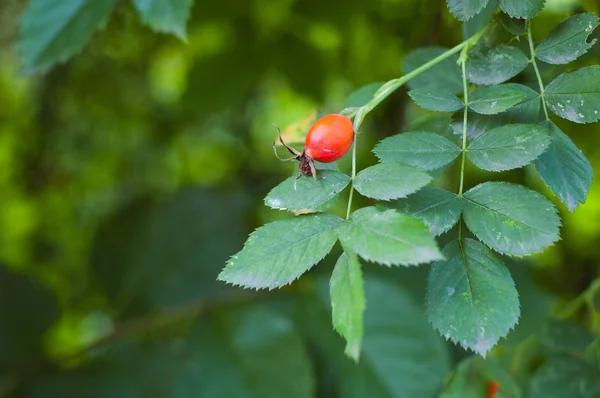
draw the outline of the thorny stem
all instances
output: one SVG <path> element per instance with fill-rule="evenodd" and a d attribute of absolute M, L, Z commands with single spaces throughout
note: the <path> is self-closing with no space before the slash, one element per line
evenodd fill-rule
<path fill-rule="evenodd" d="M 354 121 L 353 125 L 355 133 L 358 133 L 363 121 L 367 114 L 399 88 L 410 80 L 450 57 L 462 51 L 466 54 L 466 50 L 476 44 L 493 25 L 489 24 L 466 40 L 410 72 L 399 78 L 390 80 L 386 83 L 375 93 L 374 97 L 354 113 Z M 353 144 L 352 161 L 352 180 L 354 180 L 356 173 L 356 136 Z M 346 219 L 348 219 L 351 210 L 353 194 L 354 189 L 351 186 L 347 209 Z M 463 137 L 463 148 L 467 140 Z M 463 170 L 464 168 L 464 150 L 463 152 Z"/>
<path fill-rule="evenodd" d="M 535 57 L 535 53 L 532 36 L 531 19 L 527 24 L 527 33 L 530 52 L 531 57 L 530 60 L 534 68 L 538 83 L 540 91 L 540 96 L 545 116 L 547 121 L 550 121 L 549 116 L 546 104 L 545 97 L 545 90 L 544 86 Z"/>

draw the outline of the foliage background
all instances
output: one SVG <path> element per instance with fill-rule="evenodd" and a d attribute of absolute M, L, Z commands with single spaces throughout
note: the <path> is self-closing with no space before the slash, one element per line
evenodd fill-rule
<path fill-rule="evenodd" d="M 189 397 L 352 396 L 413 397 L 437 395 L 451 370 L 469 354 L 445 342 L 426 322 L 422 310 L 427 268 L 388 269 L 368 263 L 364 272 L 369 275 L 365 354 L 359 366 L 344 357 L 342 340 L 332 330 L 322 291 L 336 254 L 330 255 L 303 280 L 279 291 L 255 293 L 232 288 L 214 280 L 227 259 L 238 250 L 253 228 L 285 215 L 266 208 L 261 201 L 271 188 L 296 170 L 272 156 L 273 122 L 283 127 L 304 120 L 310 112 L 338 112 L 350 92 L 363 85 L 400 76 L 403 57 L 414 48 L 427 45 L 453 46 L 462 40 L 462 25 L 450 16 L 444 1 L 392 0 L 362 1 L 268 0 L 195 1 L 188 25 L 187 44 L 174 36 L 155 33 L 141 22 L 130 2 L 120 2 L 105 29 L 98 31 L 80 55 L 42 75 L 22 75 L 14 47 L 24 1 L 6 0 L 0 4 L 0 369 L 0 390 L 9 396 L 44 397 Z M 530 374 L 536 372 L 550 348 L 570 346 L 561 353 L 582 353 L 600 329 L 600 292 L 595 295 L 591 312 L 582 310 L 577 299 L 599 276 L 600 188 L 594 183 L 585 205 L 572 214 L 556 200 L 563 216 L 562 242 L 529 260 L 510 263 L 522 301 L 522 318 L 517 328 L 490 354 L 528 392 Z M 380 139 L 417 126 L 429 115 L 412 104 L 401 89 L 368 118 L 360 138 L 359 166 L 365 167 L 376 162 L 370 150 Z M 600 6 L 592 0 L 549 0 L 535 27 L 540 38 L 569 15 L 584 10 L 599 13 Z M 560 125 L 597 168 L 600 158 L 597 142 L 598 125 Z M 554 336 L 546 323 L 550 314 L 565 316 L 589 328 L 572 325 L 578 337 Z M 494 176 L 545 190 L 543 183 L 528 168 Z M 599 45 L 568 68 L 600 63 Z M 466 188 L 491 177 L 473 168 Z M 382 341 L 395 346 L 424 348 L 386 354 Z M 548 66 L 541 70 L 547 82 L 562 70 Z M 288 140 L 302 141 L 302 127 L 288 130 Z M 439 184 L 453 188 L 458 183 L 450 177 Z M 390 327 L 389 341 L 377 334 Z M 524 83 L 534 82 L 526 73 Z"/>

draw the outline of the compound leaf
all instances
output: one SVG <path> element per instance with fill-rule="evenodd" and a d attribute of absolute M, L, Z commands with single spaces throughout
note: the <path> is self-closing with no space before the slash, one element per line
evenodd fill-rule
<path fill-rule="evenodd" d="M 470 349 L 484 357 L 491 348 L 517 323 L 520 313 L 518 295 L 514 283 L 506 266 L 482 243 L 469 239 L 451 241 L 441 252 L 446 259 L 433 263 L 430 269 L 427 291 L 427 311 L 430 322 L 447 339 L 460 344 L 466 349 Z"/>
<path fill-rule="evenodd" d="M 561 117 L 577 123 L 588 123 L 600 120 L 600 66 L 594 65 L 577 70 L 573 72 L 561 74 L 546 87 L 545 94 L 547 104 L 551 111 Z"/>
<path fill-rule="evenodd" d="M 193 0 L 171 0 L 167 1 L 161 0 L 132 0 L 138 11 L 143 22 L 149 26 L 155 31 L 174 34 L 181 39 L 185 40 L 187 35 L 187 21 L 190 15 L 191 8 L 193 4 Z"/>
<path fill-rule="evenodd" d="M 431 177 L 422 169 L 393 162 L 385 162 L 366 168 L 357 174 L 353 183 L 355 189 L 363 195 L 372 198 L 382 200 L 387 200 L 401 198 L 417 191 L 426 185 L 431 181 Z"/>
<path fill-rule="evenodd" d="M 342 221 L 339 217 L 325 213 L 320 213 L 295 217 L 277 221 L 267 224 L 259 228 L 251 234 L 245 244 L 243 249 L 229 260 L 224 270 L 218 276 L 219 280 L 244 287 L 259 289 L 264 288 L 274 289 L 290 283 L 296 279 L 327 255 L 337 240 L 336 228 Z"/>
<path fill-rule="evenodd" d="M 501 83 L 512 78 L 525 69 L 529 63 L 528 59 L 519 48 L 506 45 L 501 45 L 482 51 L 477 48 L 470 51 L 467 65 L 467 77 L 471 82 L 482 85 L 492 85 Z"/>
<path fill-rule="evenodd" d="M 432 170 L 437 169 L 451 162 L 457 157 L 460 152 L 458 146 L 446 138 L 434 133 L 424 132 L 407 132 L 386 138 L 376 145 L 373 151 L 378 158 L 383 162 L 397 162 L 419 167 L 428 170 Z"/>
<path fill-rule="evenodd" d="M 501 113 L 523 101 L 527 96 L 523 91 L 504 85 L 495 85 L 482 87 L 475 91 L 469 101 L 469 107 L 475 112 L 486 115 Z"/>
<path fill-rule="evenodd" d="M 463 212 L 466 225 L 482 242 L 500 253 L 518 256 L 522 256 L 541 251 L 559 239 L 560 218 L 554 205 L 541 194 L 519 185 L 502 182 L 485 182 L 464 193 Z"/>
<path fill-rule="evenodd" d="M 413 99 L 416 104 L 425 109 L 441 112 L 453 112 L 463 108 L 464 105 L 458 97 L 449 91 L 442 89 L 432 89 L 422 88 L 420 89 L 415 89 L 408 92 L 408 95 Z"/>

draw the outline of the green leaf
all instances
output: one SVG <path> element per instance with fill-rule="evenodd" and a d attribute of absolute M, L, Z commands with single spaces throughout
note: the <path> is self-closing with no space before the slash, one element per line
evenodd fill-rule
<path fill-rule="evenodd" d="M 349 220 L 340 227 L 339 238 L 343 246 L 353 251 L 366 260 L 386 265 L 414 265 L 437 260 L 442 258 L 434 239 L 423 224 L 415 218 L 397 212 L 393 210 L 380 211 L 373 207 L 366 207 L 353 212 Z"/>
<path fill-rule="evenodd" d="M 408 94 L 415 102 L 418 105 L 425 109 L 441 112 L 452 112 L 463 108 L 463 104 L 461 100 L 449 91 L 442 89 L 428 89 L 424 88 L 422 89 L 415 89 L 408 92 Z"/>
<path fill-rule="evenodd" d="M 447 0 L 447 4 L 450 11 L 457 19 L 461 21 L 465 21 L 471 18 L 477 14 L 481 12 L 488 2 L 488 0 Z"/>
<path fill-rule="evenodd" d="M 587 52 L 598 39 L 594 39 L 588 43 L 587 39 L 594 29 L 598 26 L 599 22 L 598 17 L 591 13 L 583 13 L 574 16 L 566 20 L 554 28 L 550 33 L 535 49 L 535 57 L 543 61 L 552 64 L 566 64 L 576 59 Z"/>
<path fill-rule="evenodd" d="M 551 137 L 551 142 L 549 147 L 535 162 L 536 169 L 546 184 L 561 201 L 566 204 L 569 210 L 573 211 L 578 207 L 579 203 L 584 203 L 591 185 L 593 176 L 593 170 L 589 161 L 575 145 L 569 137 L 565 134 L 551 121 L 549 123 L 549 130 Z"/>
<path fill-rule="evenodd" d="M 149 26 L 155 31 L 173 34 L 185 41 L 187 34 L 187 29 L 186 25 L 190 15 L 191 8 L 193 4 L 193 0 L 133 0 L 134 4 L 138 11 L 143 22 Z"/>
<path fill-rule="evenodd" d="M 383 86 L 384 82 L 377 82 L 362 87 L 351 93 L 344 103 L 343 108 L 361 107 L 365 105 L 369 101 L 373 98 L 374 94 Z"/>
<path fill-rule="evenodd" d="M 408 83 L 408 87 L 412 89 L 420 88 L 435 89 L 444 89 L 454 93 L 462 93 L 463 89 L 462 80 L 462 75 L 457 63 L 458 55 L 455 55 L 448 58 L 412 79 Z M 403 58 L 403 73 L 406 74 L 412 71 L 442 54 L 446 52 L 449 48 L 437 47 L 423 47 L 412 51 Z"/>
<path fill-rule="evenodd" d="M 503 124 L 505 113 L 494 115 L 482 115 L 469 110 L 467 119 L 467 137 L 470 139 L 474 139 L 486 132 Z M 462 136 L 464 119 L 463 112 L 457 112 L 452 116 L 451 123 L 451 127 L 455 135 Z"/>
<path fill-rule="evenodd" d="M 265 199 L 265 204 L 271 208 L 285 210 L 309 210 L 314 209 L 330 200 L 339 194 L 350 182 L 350 177 L 345 174 L 336 171 L 324 170 L 318 173 L 319 177 L 316 181 L 311 177 L 301 176 L 300 178 L 290 177 L 271 190 Z"/>
<path fill-rule="evenodd" d="M 447 339 L 462 345 L 466 349 L 470 349 L 484 357 L 491 348 L 514 327 L 520 315 L 518 295 L 514 283 L 506 266 L 487 248 L 483 244 L 470 239 L 452 241 L 443 249 L 442 254 L 446 259 L 433 263 L 430 269 L 427 292 L 427 311 L 430 322 Z"/>
<path fill-rule="evenodd" d="M 508 83 L 503 86 L 523 92 L 526 96 L 522 102 L 510 108 L 500 116 L 504 119 L 504 123 L 538 123 L 539 119 L 540 103 L 541 103 L 539 93 L 529 87 L 515 83 Z"/>
<path fill-rule="evenodd" d="M 500 16 L 500 21 L 504 28 L 510 33 L 516 36 L 522 36 L 527 34 L 527 28 L 526 24 L 527 22 L 526 20 L 511 18 L 506 14 L 502 13 Z"/>
<path fill-rule="evenodd" d="M 545 322 L 539 336 L 540 342 L 550 351 L 554 353 L 559 353 L 581 355 L 585 354 L 586 348 L 594 341 L 594 335 L 583 325 L 570 320 L 558 320 L 552 319 Z"/>
<path fill-rule="evenodd" d="M 358 362 L 360 355 L 361 346 L 363 335 L 363 314 L 366 306 L 364 286 L 364 281 L 359 260 L 355 254 L 345 252 L 339 258 L 332 273 L 330 283 L 330 291 L 333 327 L 347 340 L 345 351 L 346 355 Z"/>
<path fill-rule="evenodd" d="M 472 18 L 466 21 L 462 25 L 462 34 L 463 40 L 467 39 L 474 35 L 485 27 L 490 23 L 491 23 L 498 8 L 498 0 L 489 0 L 484 8 L 476 15 Z"/>
<path fill-rule="evenodd" d="M 499 253 L 520 256 L 526 255 L 543 250 L 559 239 L 559 233 L 560 219 L 553 204 L 541 194 L 519 185 L 501 182 L 485 182 L 466 192 L 464 196 L 463 209 L 464 219 L 467 226 L 481 241 Z"/>
<path fill-rule="evenodd" d="M 381 200 L 387 200 L 401 198 L 417 191 L 426 185 L 431 182 L 431 177 L 422 169 L 393 162 L 385 162 L 366 168 L 357 174 L 353 183 L 355 189 L 364 196 Z"/>
<path fill-rule="evenodd" d="M 407 132 L 386 138 L 376 145 L 373 151 L 382 162 L 397 162 L 419 167 L 428 170 L 432 170 L 437 169 L 451 162 L 457 157 L 460 152 L 460 148 L 455 144 L 446 138 L 434 133 L 424 132 Z"/>
<path fill-rule="evenodd" d="M 518 74 L 526 68 L 529 63 L 528 58 L 518 48 L 506 45 L 497 45 L 499 46 L 484 50 L 478 47 L 470 50 L 467 65 L 467 77 L 472 82 L 481 85 L 493 85 L 498 84 L 510 79 Z"/>
<path fill-rule="evenodd" d="M 428 227 L 430 232 L 435 235 L 440 235 L 449 230 L 456 224 L 462 211 L 462 205 L 456 194 L 446 191 L 430 187 L 426 187 L 404 199 L 392 201 L 388 206 L 396 209 L 401 212 L 408 214 L 419 219 Z"/>
<path fill-rule="evenodd" d="M 545 0 L 499 0 L 500 8 L 512 18 L 528 19 L 532 18 L 540 12 L 544 6 Z"/>
<path fill-rule="evenodd" d="M 500 113 L 505 111 L 515 105 L 521 102 L 526 98 L 526 94 L 520 90 L 502 85 L 490 86 L 482 87 L 475 91 L 469 99 L 469 107 L 474 111 L 481 114 L 488 115 Z"/>
<path fill-rule="evenodd" d="M 502 171 L 522 167 L 531 163 L 544 152 L 550 143 L 550 137 L 546 128 L 538 125 L 528 124 L 509 124 L 492 129 L 481 135 L 470 144 L 467 151 L 467 156 L 475 165 L 481 169 L 489 171 Z"/>
<path fill-rule="evenodd" d="M 561 74 L 547 86 L 545 92 L 546 102 L 551 111 L 557 115 L 568 120 L 578 123 L 590 123 L 600 120 L 600 66 L 596 65 L 585 67 L 573 72 Z"/>
<path fill-rule="evenodd" d="M 76 53 L 82 50 L 94 32 L 106 23 L 118 0 L 107 0 L 103 1 L 89 0 L 31 0 L 22 17 L 17 48 L 18 53 L 22 56 L 23 69 L 27 72 L 45 71 L 55 64 L 64 62 Z"/>
<path fill-rule="evenodd" d="M 566 356 L 554 358 L 541 367 L 531 380 L 529 398 L 593 398 L 600 390 L 600 375 L 598 370 L 581 359 Z"/>
<path fill-rule="evenodd" d="M 267 224 L 253 232 L 247 240 L 243 249 L 229 260 L 225 268 L 219 275 L 219 280 L 244 287 L 260 289 L 265 288 L 273 289 L 291 283 L 327 255 L 337 240 L 336 227 L 343 221 L 338 217 L 325 213 L 319 213 L 285 219 Z"/>

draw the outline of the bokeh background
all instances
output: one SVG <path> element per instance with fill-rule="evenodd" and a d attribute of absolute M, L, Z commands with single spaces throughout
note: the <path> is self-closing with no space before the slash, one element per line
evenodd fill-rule
<path fill-rule="evenodd" d="M 453 46 L 463 40 L 463 26 L 449 14 L 444 1 L 430 0 L 244 0 L 196 1 L 188 25 L 188 41 L 153 32 L 141 22 L 129 1 L 120 2 L 105 29 L 97 32 L 81 54 L 41 75 L 23 75 L 15 48 L 21 12 L 27 4 L 20 0 L 3 0 L 0 7 L 0 393 L 7 396 L 46 397 L 425 397 L 435 395 L 457 362 L 470 354 L 438 337 L 423 316 L 426 268 L 388 269 L 365 263 L 369 277 L 367 322 L 391 319 L 398 350 L 393 358 L 378 349 L 377 330 L 367 328 L 366 353 L 360 366 L 343 357 L 343 342 L 331 329 L 327 304 L 327 278 L 335 253 L 292 286 L 273 292 L 244 291 L 215 281 L 218 273 L 255 227 L 289 215 L 269 209 L 261 202 L 271 188 L 294 172 L 295 165 L 279 162 L 272 153 L 275 123 L 285 129 L 286 138 L 300 149 L 308 124 L 318 114 L 340 111 L 349 94 L 364 85 L 400 76 L 404 55 L 419 46 Z M 557 202 L 563 216 L 562 241 L 529 261 L 510 262 L 523 305 L 521 324 L 491 354 L 519 379 L 535 369 L 535 360 L 514 357 L 539 329 L 550 313 L 569 311 L 570 318 L 598 327 L 598 312 L 590 318 L 576 298 L 599 276 L 600 186 L 594 181 L 587 202 L 573 213 Z M 433 116 L 410 104 L 403 88 L 370 114 L 359 137 L 359 169 L 376 162 L 369 149 L 383 137 L 423 126 L 448 130 L 451 116 Z M 584 10 L 600 13 L 595 0 L 549 0 L 534 28 L 539 38 L 568 16 Z M 600 170 L 599 125 L 579 125 L 556 121 Z M 551 195 L 532 168 L 492 176 L 468 168 L 467 188 L 489 178 L 519 181 Z M 600 63 L 599 45 L 569 68 Z M 451 169 L 435 183 L 455 191 L 458 173 Z M 564 69 L 545 66 L 542 72 L 547 82 Z M 526 85 L 534 83 L 528 71 L 519 80 Z M 346 158 L 338 163 L 342 171 L 350 169 Z"/>

